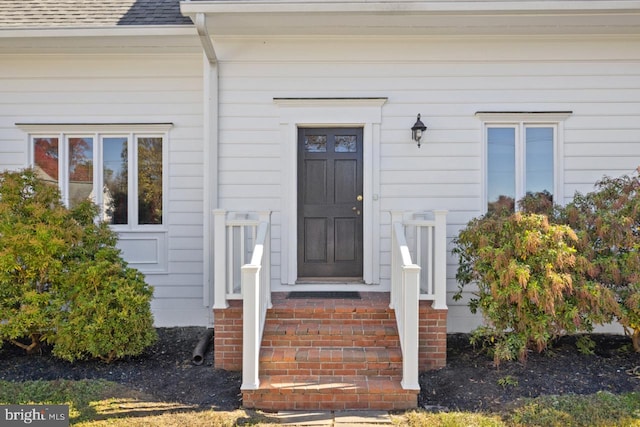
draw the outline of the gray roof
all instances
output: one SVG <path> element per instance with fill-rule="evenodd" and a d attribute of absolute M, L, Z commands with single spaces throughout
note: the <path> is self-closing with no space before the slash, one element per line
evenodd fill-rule
<path fill-rule="evenodd" d="M 69 28 L 108 27 L 142 25 L 192 25 L 191 19 L 180 14 L 179 0 L 0 0 L 0 29 L 33 28 Z"/>

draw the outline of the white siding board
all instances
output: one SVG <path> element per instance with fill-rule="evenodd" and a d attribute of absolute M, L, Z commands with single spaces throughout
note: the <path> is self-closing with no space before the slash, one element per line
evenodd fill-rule
<path fill-rule="evenodd" d="M 169 242 L 169 250 L 202 250 L 202 239 L 197 239 L 189 236 L 185 237 L 179 236 L 172 236 Z"/>
<path fill-rule="evenodd" d="M 203 263 L 203 255 L 202 251 L 198 250 L 174 250 L 169 252 L 169 261 L 174 263 L 179 262 L 198 262 Z M 201 289 L 201 284 L 198 284 L 199 289 Z"/>
<path fill-rule="evenodd" d="M 472 197 L 480 192 L 479 184 L 453 184 L 445 182 L 435 183 L 428 183 L 422 182 L 420 183 L 388 184 L 382 184 L 381 186 L 383 197 L 394 198 L 410 198 L 415 197 L 419 198 L 428 197 L 437 197 L 443 194 L 454 194 L 458 197 Z"/>
<path fill-rule="evenodd" d="M 159 286 L 154 288 L 154 297 L 160 299 L 170 299 L 175 298 L 175 295 L 180 295 L 184 298 L 198 300 L 196 299 L 201 298 L 202 292 L 202 285 L 190 286 L 181 286 Z"/>
<path fill-rule="evenodd" d="M 169 189 L 168 195 L 171 200 L 175 202 L 190 201 L 197 201 L 201 202 L 203 199 L 203 191 L 200 189 Z"/>
<path fill-rule="evenodd" d="M 640 125 L 636 132 L 638 132 L 638 138 L 636 142 L 611 142 L 607 140 L 600 143 L 591 142 L 587 143 L 575 143 L 565 144 L 565 155 L 568 157 L 582 156 L 599 157 L 635 156 L 640 157 Z"/>
<path fill-rule="evenodd" d="M 190 212 L 203 212 L 203 203 L 201 200 L 197 201 L 186 201 L 182 200 L 175 203 L 170 204 L 169 209 L 169 213 Z"/>
<path fill-rule="evenodd" d="M 222 185 L 230 184 L 243 185 L 252 185 L 256 182 L 256 178 L 254 174 L 250 174 L 244 171 L 222 171 L 219 176 L 219 184 Z M 273 171 L 259 171 L 259 181 L 261 184 L 274 185 L 280 184 L 281 176 L 281 171 L 271 170 Z"/>
<path fill-rule="evenodd" d="M 193 179 L 197 175 L 187 176 L 176 176 L 175 174 L 171 174 L 170 181 L 170 189 L 186 189 L 203 188 L 204 184 L 202 179 Z"/>
<path fill-rule="evenodd" d="M 467 170 L 455 170 L 453 168 L 444 171 L 426 170 L 385 170 L 380 172 L 380 180 L 386 184 L 403 184 L 415 182 L 416 183 L 437 183 L 460 184 L 476 184 L 480 182 L 481 178 L 479 171 Z"/>

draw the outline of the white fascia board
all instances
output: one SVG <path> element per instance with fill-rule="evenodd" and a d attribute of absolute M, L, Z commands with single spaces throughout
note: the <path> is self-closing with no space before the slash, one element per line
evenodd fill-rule
<path fill-rule="evenodd" d="M 421 13 L 468 14 L 485 13 L 516 13 L 617 13 L 631 11 L 640 11 L 640 1 L 636 0 L 594 1 L 586 0 L 560 0 L 556 1 L 544 0 L 522 1 L 378 1 L 357 0 L 343 1 L 338 0 L 314 1 L 267 0 L 247 0 L 243 1 L 182 1 L 180 6 L 182 14 L 192 16 L 198 13 L 312 13 L 316 12 L 329 13 L 398 13 L 402 14 Z"/>
<path fill-rule="evenodd" d="M 38 38 L 61 37 L 96 37 L 151 36 L 183 36 L 198 35 L 194 26 L 166 26 L 134 26 L 112 27 L 74 28 L 32 28 L 0 29 L 0 38 Z"/>

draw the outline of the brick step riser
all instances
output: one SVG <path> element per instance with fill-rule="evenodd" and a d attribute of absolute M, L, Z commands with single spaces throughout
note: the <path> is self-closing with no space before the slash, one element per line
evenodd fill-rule
<path fill-rule="evenodd" d="M 312 363 L 296 364 L 293 366 L 289 363 L 284 362 L 282 363 L 260 363 L 260 375 L 278 375 L 301 376 L 355 376 L 378 377 L 387 377 L 391 380 L 395 380 L 400 381 L 402 377 L 402 364 L 393 364 L 383 367 L 375 367 L 379 364 L 360 365 L 359 363 L 357 367 L 350 367 L 348 363 L 344 366 L 336 367 L 336 363 L 332 362 L 329 367 L 324 367 L 324 364 Z"/>
<path fill-rule="evenodd" d="M 388 311 L 364 312 L 330 312 L 325 311 L 319 312 L 302 311 L 282 310 L 275 311 L 269 310 L 267 313 L 267 319 L 276 319 L 280 321 L 285 321 L 289 319 L 302 320 L 306 319 L 311 321 L 326 320 L 391 320 L 395 321 L 395 316 L 394 312 Z"/>
<path fill-rule="evenodd" d="M 327 307 L 311 308 L 283 308 L 275 307 L 268 310 L 271 313 L 277 315 L 306 314 L 311 315 L 315 315 L 319 314 L 324 315 L 345 314 L 350 315 L 378 315 L 382 314 L 390 316 L 394 316 L 395 315 L 393 310 L 388 308 L 347 309 Z"/>
<path fill-rule="evenodd" d="M 417 407 L 417 394 L 412 391 L 388 393 L 352 393 L 333 390 L 327 392 L 309 391 L 294 393 L 282 393 L 269 390 L 257 390 L 243 393 L 243 406 L 256 408 L 268 411 L 291 410 L 355 410 L 359 409 L 366 410 L 405 410 Z"/>
<path fill-rule="evenodd" d="M 315 338 L 297 339 L 294 338 L 290 339 L 278 336 L 272 337 L 264 337 L 261 344 L 261 348 L 267 348 L 271 349 L 280 347 L 297 348 L 313 347 L 318 348 L 334 348 L 355 347 L 378 348 L 396 348 L 400 346 L 399 339 L 393 337 L 385 338 L 360 338 L 346 337 L 341 339 L 316 337 Z"/>

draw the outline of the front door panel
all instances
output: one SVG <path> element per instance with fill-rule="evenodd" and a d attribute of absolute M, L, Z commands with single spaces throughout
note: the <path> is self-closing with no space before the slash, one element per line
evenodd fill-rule
<path fill-rule="evenodd" d="M 333 128 L 329 129 L 301 128 L 298 135 L 298 276 L 302 278 L 307 277 L 362 277 L 362 231 L 363 227 L 362 202 L 362 128 Z"/>

